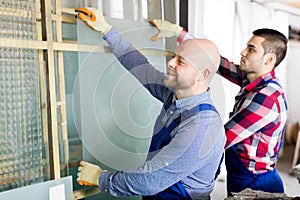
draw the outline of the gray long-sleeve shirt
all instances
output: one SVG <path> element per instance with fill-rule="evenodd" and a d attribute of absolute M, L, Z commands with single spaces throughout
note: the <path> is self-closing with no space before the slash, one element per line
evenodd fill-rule
<path fill-rule="evenodd" d="M 224 148 L 225 140 L 225 134 L 221 118 L 216 112 L 208 110 L 209 111 L 202 111 L 198 114 L 180 123 L 171 133 L 171 142 L 158 152 L 149 153 L 148 159 L 143 165 L 136 168 L 123 171 L 111 172 L 101 172 L 99 179 L 99 186 L 101 191 L 107 191 L 114 196 L 153 195 L 164 190 L 180 180 L 192 199 L 200 199 L 210 194 L 213 189 L 215 180 L 215 174 L 219 165 Z M 112 28 L 104 37 L 112 49 L 114 54 L 126 69 L 130 71 L 153 96 L 165 104 L 170 97 L 174 95 L 172 91 L 163 84 L 163 79 L 165 74 L 155 69 L 140 52 L 135 49 L 131 44 L 124 39 Z M 201 94 L 178 100 L 174 99 L 170 107 L 166 111 L 163 107 L 156 121 L 153 133 L 156 134 L 163 126 L 167 126 L 177 117 L 183 112 L 193 107 L 202 103 L 207 103 L 212 104 L 209 91 Z"/>

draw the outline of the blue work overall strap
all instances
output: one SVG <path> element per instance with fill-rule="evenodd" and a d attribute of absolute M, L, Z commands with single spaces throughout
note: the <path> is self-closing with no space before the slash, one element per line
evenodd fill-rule
<path fill-rule="evenodd" d="M 193 116 L 197 114 L 201 111 L 207 110 L 211 110 L 217 112 L 217 110 L 210 104 L 200 104 L 196 106 L 189 110 L 184 112 L 172 121 L 170 125 L 168 127 L 164 127 L 156 134 L 152 137 L 152 139 L 149 151 L 150 152 L 156 151 L 162 148 L 166 145 L 171 141 L 171 137 L 170 134 L 180 123 Z"/>
<path fill-rule="evenodd" d="M 284 191 L 283 184 L 281 179 L 275 167 L 273 171 L 269 171 L 265 173 L 255 174 L 248 170 L 240 158 L 236 146 L 241 144 L 236 144 L 225 150 L 225 163 L 227 171 L 227 192 L 229 196 L 233 192 L 239 192 L 246 188 L 250 188 L 254 190 L 261 190 L 266 192 L 270 192 L 283 193 Z M 278 155 L 275 156 L 278 157 L 283 142 L 282 133 L 280 140 L 278 151 Z M 273 80 L 269 80 L 261 84 L 273 83 L 281 87 L 278 82 Z M 285 104 L 285 105 L 287 109 L 287 104 Z"/>
<path fill-rule="evenodd" d="M 207 110 L 211 110 L 217 112 L 215 108 L 210 104 L 208 104 L 204 103 L 206 104 L 201 104 L 196 106 L 189 110 L 184 112 L 171 122 L 171 124 L 167 127 L 162 128 L 162 130 L 153 136 L 152 139 L 149 151 L 150 152 L 156 151 L 163 148 L 165 146 L 171 141 L 171 138 L 170 133 L 182 122 L 191 117 L 196 115 L 197 114 L 201 111 Z M 183 199 L 190 200 L 191 198 L 184 187 L 180 181 L 170 187 L 159 193 L 153 196 L 145 196 L 144 195 L 143 200 L 159 200 L 168 199 L 177 200 Z"/>

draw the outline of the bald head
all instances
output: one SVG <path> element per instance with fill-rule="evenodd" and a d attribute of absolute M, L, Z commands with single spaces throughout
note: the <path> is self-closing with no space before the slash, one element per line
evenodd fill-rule
<path fill-rule="evenodd" d="M 202 72 L 207 69 L 211 72 L 210 73 L 206 80 L 209 83 L 214 75 L 218 69 L 220 62 L 220 54 L 218 49 L 216 45 L 211 41 L 207 39 L 190 39 L 183 41 L 178 47 L 175 52 L 178 55 L 182 57 L 192 65 L 200 72 Z"/>

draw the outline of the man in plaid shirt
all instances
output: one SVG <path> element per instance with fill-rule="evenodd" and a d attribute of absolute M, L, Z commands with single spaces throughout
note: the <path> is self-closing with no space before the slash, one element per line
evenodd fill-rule
<path fill-rule="evenodd" d="M 227 170 L 227 191 L 229 196 L 233 192 L 239 192 L 246 188 L 271 192 L 283 193 L 284 190 L 282 181 L 276 169 L 276 163 L 278 158 L 288 111 L 286 98 L 278 79 L 276 78 L 274 69 L 279 65 L 286 55 L 287 47 L 287 38 L 281 33 L 275 30 L 263 28 L 253 32 L 253 35 L 247 43 L 246 48 L 240 53 L 241 57 L 240 66 L 235 64 L 222 57 L 219 69 L 219 74 L 230 81 L 240 86 L 241 90 L 235 98 L 235 104 L 229 120 L 225 125 L 227 141 L 225 147 L 225 162 Z M 177 36 L 179 42 L 192 37 L 182 28 L 177 25 L 161 20 L 152 20 L 151 23 L 159 30 L 158 34 L 152 37 L 152 41 L 168 36 Z"/>

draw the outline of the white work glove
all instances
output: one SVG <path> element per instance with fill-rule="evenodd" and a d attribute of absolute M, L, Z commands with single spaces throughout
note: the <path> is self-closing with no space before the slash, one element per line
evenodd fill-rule
<path fill-rule="evenodd" d="M 89 163 L 85 161 L 81 161 L 80 164 L 79 169 L 78 167 L 77 181 L 80 185 L 93 186 L 97 186 L 99 185 L 98 180 L 101 172 L 107 172 L 106 170 L 102 170 L 99 166 Z"/>
<path fill-rule="evenodd" d="M 83 21 L 91 28 L 96 31 L 100 32 L 105 35 L 110 29 L 111 31 L 112 26 L 106 22 L 101 12 L 96 9 L 92 7 L 88 7 L 90 8 L 75 8 L 75 12 L 79 12 L 77 16 Z"/>
<path fill-rule="evenodd" d="M 158 33 L 150 38 L 152 39 L 150 40 L 155 41 L 162 38 L 166 38 L 174 36 L 179 37 L 183 29 L 182 27 L 176 24 L 173 24 L 167 21 L 156 19 L 149 21 L 158 31 Z"/>

